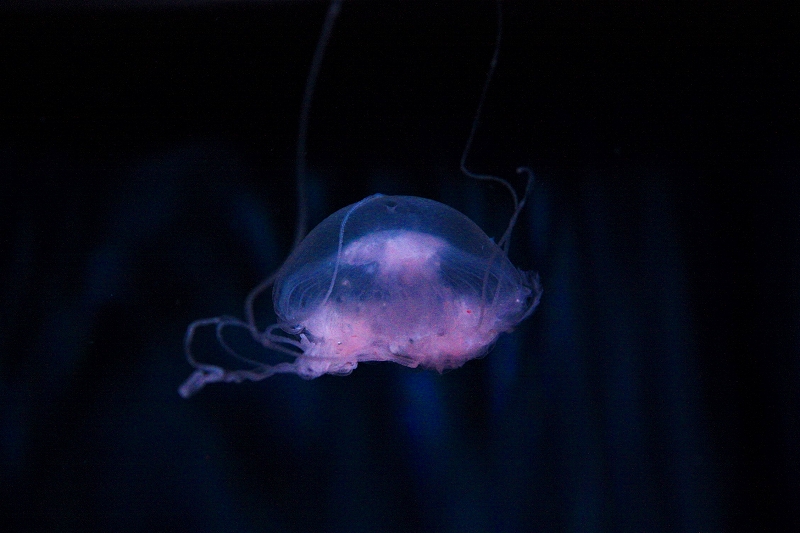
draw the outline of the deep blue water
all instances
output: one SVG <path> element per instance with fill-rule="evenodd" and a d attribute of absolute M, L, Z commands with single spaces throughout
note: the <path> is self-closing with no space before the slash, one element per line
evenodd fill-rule
<path fill-rule="evenodd" d="M 794 531 L 800 524 L 800 335 L 800 168 L 797 58 L 787 10 L 721 4 L 507 3 L 503 50 L 469 165 L 505 177 L 522 190 L 515 168 L 527 164 L 537 175 L 535 190 L 513 237 L 510 257 L 519 267 L 540 272 L 544 293 L 539 309 L 484 357 L 443 375 L 386 363 L 363 364 L 348 377 L 325 376 L 309 382 L 284 374 L 259 383 L 210 386 L 186 401 L 176 391 L 191 370 L 181 354 L 184 330 L 195 318 L 241 314 L 245 297 L 289 252 L 295 226 L 294 144 L 303 85 L 326 4 L 288 3 L 139 9 L 18 9 L 1 17 L 0 233 L 0 469 L 5 521 L 12 530 L 81 531 Z M 495 4 L 346 2 L 322 70 L 309 127 L 309 210 L 313 222 L 374 192 L 427 196 L 460 210 L 498 239 L 512 209 L 502 188 L 470 181 L 458 174 L 458 163 L 492 50 Z M 274 321 L 268 296 L 256 304 L 259 323 Z M 197 337 L 200 353 L 215 356 L 212 333 Z M 233 334 L 250 356 L 270 357 Z"/>

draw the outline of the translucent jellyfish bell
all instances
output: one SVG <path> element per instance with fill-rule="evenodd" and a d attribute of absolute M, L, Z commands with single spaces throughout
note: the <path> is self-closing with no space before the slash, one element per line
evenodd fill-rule
<path fill-rule="evenodd" d="M 485 355 L 500 333 L 509 331 L 534 310 L 541 292 L 536 275 L 514 268 L 504 252 L 473 222 L 458 211 L 438 202 L 418 197 L 376 195 L 335 212 L 312 231 L 288 259 L 276 277 L 273 298 L 280 329 L 299 337 L 295 346 L 301 350 L 293 370 L 304 378 L 314 378 L 326 373 L 348 374 L 362 361 L 391 361 L 410 367 L 422 366 L 440 371 L 461 366 L 468 360 Z"/>

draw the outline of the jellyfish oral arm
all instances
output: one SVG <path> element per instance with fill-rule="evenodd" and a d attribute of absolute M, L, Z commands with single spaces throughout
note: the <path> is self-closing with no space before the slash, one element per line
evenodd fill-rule
<path fill-rule="evenodd" d="M 258 332 L 253 325 L 232 317 L 224 316 L 197 320 L 188 327 L 184 342 L 184 351 L 188 362 L 196 369 L 177 390 L 183 398 L 188 398 L 203 388 L 206 384 L 219 382 L 236 383 L 247 381 L 260 381 L 276 374 L 295 372 L 293 363 L 289 362 L 267 365 L 241 356 L 225 341 L 223 330 L 227 327 L 240 327 L 249 330 L 254 337 L 267 347 L 290 354 L 297 354 L 292 350 L 274 342 L 270 336 L 269 328 L 263 335 Z M 216 365 L 201 363 L 196 360 L 192 352 L 192 345 L 196 331 L 200 328 L 213 326 L 216 330 L 216 336 L 220 347 L 230 355 L 253 366 L 249 369 L 228 370 Z M 292 339 L 287 339 L 283 342 L 289 343 Z"/>
<path fill-rule="evenodd" d="M 245 381 L 260 381 L 280 373 L 296 373 L 295 364 L 286 362 L 272 366 L 264 365 L 256 369 L 249 370 L 245 369 L 233 370 L 226 370 L 218 366 L 201 364 L 179 388 L 179 394 L 185 399 L 189 398 L 201 389 L 207 384 L 219 382 L 226 383 L 241 383 Z"/>

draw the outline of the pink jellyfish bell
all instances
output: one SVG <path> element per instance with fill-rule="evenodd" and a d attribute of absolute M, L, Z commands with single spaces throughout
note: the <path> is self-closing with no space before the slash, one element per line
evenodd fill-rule
<path fill-rule="evenodd" d="M 470 359 L 483 356 L 501 333 L 508 332 L 533 312 L 542 293 L 536 273 L 519 270 L 509 261 L 506 252 L 465 215 L 441 203 L 420 197 L 375 195 L 340 210 L 325 219 L 300 243 L 275 276 L 272 299 L 279 322 L 260 333 L 253 323 L 225 317 L 196 322 L 187 335 L 187 355 L 197 370 L 179 390 L 186 397 L 210 382 L 260 380 L 277 373 L 294 373 L 308 380 L 326 374 L 347 375 L 362 361 L 392 361 L 411 368 L 419 366 L 440 371 L 461 366 Z M 221 329 L 227 326 L 245 326 L 263 346 L 293 355 L 293 361 L 269 365 L 254 362 L 254 369 L 228 370 L 195 362 L 191 356 L 191 343 L 194 327 L 215 324 L 222 348 L 236 355 L 224 341 Z"/>

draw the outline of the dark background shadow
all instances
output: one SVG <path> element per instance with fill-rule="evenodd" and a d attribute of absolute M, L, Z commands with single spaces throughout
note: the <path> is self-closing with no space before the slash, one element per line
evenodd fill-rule
<path fill-rule="evenodd" d="M 186 402 L 175 391 L 190 372 L 181 352 L 185 327 L 199 317 L 240 314 L 246 293 L 287 256 L 295 225 L 294 153 L 302 88 L 327 5 L 323 2 L 154 2 L 140 5 L 31 1 L 4 8 L 0 17 L 0 399 L 0 464 L 4 528 L 29 531 L 796 531 L 800 525 L 800 360 L 798 356 L 800 232 L 797 9 L 755 2 L 507 2 L 501 60 L 469 162 L 473 170 L 498 174 L 523 187 L 513 169 L 528 164 L 537 174 L 536 190 L 514 236 L 511 257 L 519 267 L 540 271 L 545 293 L 537 312 L 484 358 L 444 375 L 386 364 L 362 364 L 352 375 L 307 381 L 281 375 L 259 384 L 213 385 Z M 496 28 L 494 2 L 345 2 L 324 63 L 309 125 L 310 208 L 313 222 L 374 192 L 427 196 L 459 209 L 497 238 L 508 220 L 511 204 L 501 188 L 468 181 L 457 166 L 492 52 Z M 269 298 L 259 302 L 260 321 L 271 321 Z M 213 349 L 214 339 L 201 336 L 197 343 Z"/>

